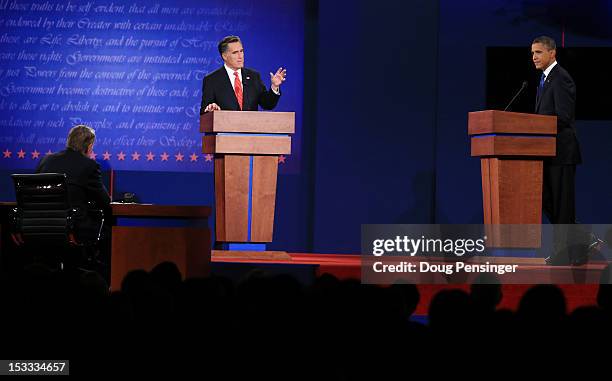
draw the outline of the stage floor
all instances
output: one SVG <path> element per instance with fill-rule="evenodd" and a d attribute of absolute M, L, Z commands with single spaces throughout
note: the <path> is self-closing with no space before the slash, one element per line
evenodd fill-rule
<path fill-rule="evenodd" d="M 562 289 L 565 295 L 569 313 L 578 307 L 596 305 L 596 298 L 599 286 L 598 281 L 601 272 L 607 264 L 606 262 L 594 262 L 580 267 L 564 266 L 547 266 L 541 258 L 519 258 L 490 257 L 479 260 L 486 260 L 495 263 L 516 263 L 521 265 L 521 269 L 528 272 L 529 284 L 523 284 L 516 282 L 502 285 L 503 299 L 498 307 L 514 310 L 518 308 L 521 298 L 525 292 L 536 283 L 554 283 Z M 287 253 L 289 259 L 273 258 L 265 258 L 256 254 L 244 257 L 237 257 L 216 255 L 212 252 L 213 274 L 222 267 L 226 270 L 228 266 L 239 272 L 241 267 L 250 270 L 265 268 L 273 268 L 277 272 L 285 272 L 291 274 L 304 270 L 311 271 L 314 277 L 327 273 L 331 274 L 340 279 L 361 279 L 361 255 L 299 253 Z M 426 315 L 432 298 L 439 291 L 445 289 L 461 289 L 469 292 L 470 284 L 417 284 L 420 294 L 420 302 L 414 314 L 419 315 Z"/>

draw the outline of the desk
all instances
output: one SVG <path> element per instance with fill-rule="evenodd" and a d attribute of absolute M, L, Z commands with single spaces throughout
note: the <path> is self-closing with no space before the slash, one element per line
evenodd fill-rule
<path fill-rule="evenodd" d="M 157 264 L 164 261 L 171 261 L 176 264 L 184 277 L 199 277 L 208 276 L 210 271 L 211 233 L 208 223 L 212 208 L 205 206 L 183 206 L 112 203 L 110 220 L 111 232 L 111 274 L 110 285 L 112 290 L 119 290 L 123 278 L 129 271 L 137 269 L 151 270 Z M 11 250 L 12 243 L 6 227 L 8 210 L 16 205 L 15 202 L 0 202 L 0 217 L 2 236 L 1 246 L 3 254 Z M 198 220 L 200 226 L 188 227 L 163 226 L 164 221 L 173 220 Z M 129 224 L 118 224 L 124 219 L 129 220 Z"/>
<path fill-rule="evenodd" d="M 159 263 L 165 261 L 173 261 L 177 266 L 185 278 L 208 276 L 210 271 L 211 237 L 211 232 L 208 226 L 208 219 L 211 214 L 211 208 L 206 206 L 180 206 L 112 203 L 111 276 L 110 286 L 112 290 L 118 290 L 125 275 L 130 271 L 136 269 L 150 270 Z M 144 219 L 148 221 L 152 219 L 160 221 L 171 219 L 192 220 L 199 220 L 203 223 L 203 227 L 188 227 L 146 226 L 120 226 L 117 220 L 121 218 L 131 219 L 135 224 Z"/>

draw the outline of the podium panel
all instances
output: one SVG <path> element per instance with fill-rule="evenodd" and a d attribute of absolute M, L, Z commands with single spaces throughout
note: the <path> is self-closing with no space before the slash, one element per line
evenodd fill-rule
<path fill-rule="evenodd" d="M 542 212 L 543 158 L 556 155 L 556 116 L 535 115 L 490 110 L 478 112 L 471 112 L 468 116 L 468 133 L 471 138 L 471 156 L 481 157 L 481 170 L 484 222 L 490 234 L 487 246 L 505 248 L 537 248 L 541 246 L 541 234 L 540 229 L 533 227 L 526 229 L 508 227 L 507 225 L 540 225 Z"/>
<path fill-rule="evenodd" d="M 203 140 L 203 153 L 214 154 L 216 221 L 216 241 L 223 243 L 263 243 L 272 242 L 279 155 L 289 155 L 291 151 L 291 134 L 295 129 L 295 114 L 291 112 L 214 111 L 201 116 L 201 132 L 205 133 Z"/>

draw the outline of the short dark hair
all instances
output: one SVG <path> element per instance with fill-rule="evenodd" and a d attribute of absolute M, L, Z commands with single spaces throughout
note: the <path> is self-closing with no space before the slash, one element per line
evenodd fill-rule
<path fill-rule="evenodd" d="M 232 36 L 234 35 L 230 36 L 226 36 L 219 42 L 218 46 L 218 50 L 221 55 L 226 52 L 230 43 L 241 42 L 240 38 L 237 36 Z"/>
<path fill-rule="evenodd" d="M 532 43 L 532 44 L 539 43 L 543 44 L 548 50 L 555 50 L 556 48 L 556 44 L 554 39 L 550 37 L 546 36 L 541 36 L 536 38 L 535 38 Z"/>
<path fill-rule="evenodd" d="M 85 155 L 87 155 L 88 148 L 95 140 L 95 131 L 91 128 L 87 126 L 83 125 L 77 125 L 70 130 L 67 140 L 66 147 Z"/>

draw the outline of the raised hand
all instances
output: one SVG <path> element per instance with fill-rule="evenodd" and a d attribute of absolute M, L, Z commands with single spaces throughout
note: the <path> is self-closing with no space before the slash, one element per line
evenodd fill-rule
<path fill-rule="evenodd" d="M 271 86 L 273 90 L 277 91 L 280 85 L 285 81 L 286 77 L 286 70 L 281 67 L 275 72 L 277 73 L 274 74 L 270 72 L 271 82 Z"/>

